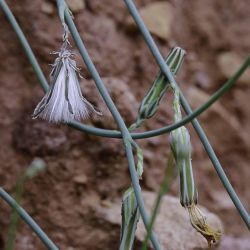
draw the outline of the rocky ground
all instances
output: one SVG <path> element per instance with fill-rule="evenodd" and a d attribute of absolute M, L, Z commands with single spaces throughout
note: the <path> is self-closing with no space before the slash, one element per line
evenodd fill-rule
<path fill-rule="evenodd" d="M 68 127 L 31 119 L 31 115 L 36 105 L 43 95 L 37 79 L 15 35 L 2 12 L 0 10 L 0 101 L 0 141 L 0 185 L 13 195 L 17 180 L 24 172 L 31 161 L 36 157 L 43 158 L 47 165 L 47 171 L 26 184 L 22 204 L 61 249 L 71 250 L 76 249 L 117 249 L 119 242 L 119 225 L 105 217 L 105 211 L 121 200 L 122 194 L 130 184 L 130 180 L 122 144 L 119 140 L 102 138 L 81 133 Z M 177 45 L 183 47 L 188 53 L 177 80 L 194 109 L 206 101 L 208 97 L 230 77 L 249 54 L 250 48 L 249 16 L 248 0 L 237 1 L 195 0 L 190 1 L 178 0 L 164 1 L 138 0 L 136 2 L 163 55 L 166 56 L 171 47 Z M 71 4 L 76 24 L 93 60 L 127 125 L 131 124 L 135 119 L 140 102 L 157 74 L 158 68 L 143 39 L 130 18 L 123 1 L 73 0 Z M 227 174 L 245 206 L 250 209 L 249 177 L 250 141 L 250 108 L 248 104 L 250 92 L 249 71 L 240 80 L 235 87 L 215 105 L 199 118 Z M 199 193 L 199 203 L 213 213 L 218 215 L 224 226 L 225 235 L 218 249 L 225 250 L 237 249 L 242 250 L 250 249 L 249 233 L 220 182 L 194 130 L 189 125 L 193 147 L 193 166 Z M 54 1 L 7 1 L 21 26 L 47 78 L 51 68 L 47 65 L 53 62 L 54 58 L 50 52 L 60 49 L 62 29 L 58 18 Z M 152 192 L 157 191 L 163 175 L 169 150 L 167 135 L 143 140 L 139 142 L 145 153 L 145 169 L 142 182 L 143 189 Z M 95 126 L 116 129 L 116 125 L 94 86 L 92 79 L 72 42 L 73 49 L 76 53 L 76 60 L 85 78 L 81 83 L 82 90 L 87 98 L 104 112 L 102 118 L 95 117 L 85 122 Z M 45 249 L 38 239 L 22 221 L 17 235 L 16 250 Z M 143 126 L 142 130 L 157 128 L 172 122 L 170 100 L 165 97 L 157 115 Z M 195 246 L 184 242 L 184 230 L 177 230 L 169 236 L 170 241 L 165 249 L 206 249 L 199 237 Z M 4 249 L 9 219 L 10 210 L 4 202 L 0 200 L 0 249 Z M 178 197 L 178 179 L 171 188 L 170 194 Z M 167 233 L 175 218 L 166 223 L 163 231 Z M 187 227 L 187 235 L 196 233 Z M 172 197 L 165 203 L 170 205 Z M 176 220 L 176 225 L 182 225 L 180 221 Z M 135 247 L 140 245 L 138 240 Z"/>

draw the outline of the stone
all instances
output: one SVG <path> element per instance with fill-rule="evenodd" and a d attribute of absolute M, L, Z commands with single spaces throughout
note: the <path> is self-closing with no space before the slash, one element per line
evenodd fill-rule
<path fill-rule="evenodd" d="M 41 6 L 41 11 L 46 14 L 48 15 L 52 15 L 54 12 L 54 8 L 52 4 L 47 2 L 43 2 Z"/>
<path fill-rule="evenodd" d="M 216 207 L 219 211 L 219 209 L 224 210 L 234 209 L 234 205 L 226 191 L 224 191 L 212 190 L 211 193 L 212 198 L 216 204 Z"/>
<path fill-rule="evenodd" d="M 227 236 L 223 237 L 220 245 L 219 250 L 233 250 L 237 249 L 242 250 L 250 250 L 250 238 L 242 237 L 237 238 L 232 236 Z"/>
<path fill-rule="evenodd" d="M 86 184 L 88 181 L 88 179 L 86 175 L 78 175 L 74 177 L 73 180 L 76 184 Z"/>
<path fill-rule="evenodd" d="M 225 52 L 221 54 L 220 54 L 217 59 L 218 67 L 219 65 L 220 70 L 224 77 L 228 79 L 232 77 L 232 76 L 241 66 L 244 61 L 244 59 L 239 56 L 234 52 Z M 243 84 L 248 85 L 250 84 L 250 69 L 247 69 L 244 73 L 239 79 L 238 82 Z"/>
<path fill-rule="evenodd" d="M 140 13 L 143 20 L 151 33 L 160 38 L 166 41 L 170 40 L 171 33 L 171 29 L 173 18 L 173 9 L 171 5 L 167 2 L 155 2 L 149 4 L 145 6 L 140 9 Z M 136 26 L 135 22 L 133 21 L 132 17 L 129 16 L 127 19 L 127 23 L 128 27 L 133 28 L 137 27 Z"/>
<path fill-rule="evenodd" d="M 188 213 L 180 204 L 179 199 L 169 195 L 165 195 L 162 200 L 161 207 L 154 225 L 155 231 L 162 246 L 162 249 L 171 250 L 182 250 L 207 249 L 207 241 L 198 233 L 193 228 L 190 223 Z M 99 206 L 96 210 L 97 217 L 100 217 L 110 223 L 116 225 L 120 225 L 121 217 L 121 203 L 115 203 L 109 208 Z M 204 208 L 200 207 L 205 214 L 211 226 L 221 229 L 222 228 L 222 224 L 219 218 L 215 215 L 209 212 Z M 150 211 L 155 203 L 156 193 L 152 192 L 144 191 L 143 196 L 147 210 Z M 143 223 L 141 219 L 140 219 L 137 230 L 136 235 L 137 240 L 142 243 L 144 239 L 145 235 L 145 231 Z"/>
<path fill-rule="evenodd" d="M 220 102 L 216 102 L 198 118 L 201 120 L 209 139 L 213 142 L 216 151 L 221 155 L 225 154 L 225 155 L 242 149 L 242 152 L 245 152 L 248 144 L 246 139 L 242 132 L 242 127 L 238 119 L 234 116 L 225 108 L 224 108 Z M 186 96 L 192 108 L 195 109 L 206 102 L 210 96 L 206 93 L 196 87 L 191 87 L 187 92 Z M 231 143 L 233 141 L 236 143 Z"/>
<path fill-rule="evenodd" d="M 27 153 L 31 156 L 37 157 L 38 156 L 42 157 L 47 154 L 52 155 L 61 154 L 69 149 L 71 143 L 67 143 L 68 139 L 66 134 L 65 129 L 59 129 L 55 126 L 51 126 L 48 130 L 48 125 L 45 121 L 35 120 L 30 119 L 30 117 L 26 115 L 26 116 L 22 114 L 24 118 L 19 120 L 15 128 L 12 132 L 14 138 L 13 145 L 16 150 L 20 150 Z"/>
<path fill-rule="evenodd" d="M 232 116 L 231 115 L 219 102 L 216 102 L 206 111 L 202 114 L 203 117 L 207 117 L 210 116 L 209 112 L 215 112 L 220 116 L 226 120 L 227 120 L 227 123 L 230 123 L 233 128 L 238 129 L 240 125 L 238 121 Z M 190 101 L 191 105 L 197 108 L 201 105 L 205 103 L 210 97 L 207 93 L 195 87 L 190 87 L 187 93 L 187 99 Z"/>
<path fill-rule="evenodd" d="M 250 112 L 250 105 L 246 105 L 249 101 L 250 92 L 250 88 L 246 89 L 236 88 L 238 89 L 234 89 L 233 94 L 233 101 L 236 112 L 241 114 L 242 120 L 241 122 L 242 130 L 244 134 L 244 138 L 246 138 L 246 142 L 248 142 L 248 155 L 250 155 L 250 139 L 249 132 Z"/>
<path fill-rule="evenodd" d="M 67 3 L 70 10 L 74 13 L 76 13 L 84 9 L 85 9 L 85 1 L 83 0 L 66 0 Z"/>
<path fill-rule="evenodd" d="M 127 124 L 132 124 L 136 119 L 138 103 L 132 91 L 127 82 L 124 81 L 116 77 L 102 77 L 103 80 L 111 96 L 111 97 L 126 123 Z M 92 116 L 92 121 L 98 122 L 98 126 L 102 125 L 101 126 L 112 129 L 116 129 L 117 127 L 111 114 L 108 109 L 104 103 L 99 97 L 97 92 L 93 90 L 93 81 L 89 81 L 85 80 L 83 93 L 88 97 L 92 97 L 93 99 L 89 101 L 102 110 L 103 116 L 97 117 Z M 116 152 L 119 148 L 114 144 L 114 149 Z"/>
<path fill-rule="evenodd" d="M 198 86 L 199 86 L 203 89 L 209 89 L 211 86 L 211 80 L 206 73 L 207 72 L 205 72 L 202 70 L 197 70 L 197 72 L 195 74 L 196 81 Z"/>

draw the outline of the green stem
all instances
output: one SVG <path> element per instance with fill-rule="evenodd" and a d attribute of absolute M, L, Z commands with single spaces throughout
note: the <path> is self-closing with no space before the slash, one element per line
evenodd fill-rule
<path fill-rule="evenodd" d="M 157 129 L 149 131 L 139 133 L 135 133 L 131 132 L 132 139 L 143 139 L 161 135 L 172 131 L 188 123 L 198 116 L 204 112 L 210 107 L 235 84 L 240 77 L 250 65 L 250 57 L 248 57 L 239 69 L 229 80 L 224 83 L 222 87 L 217 90 L 207 101 L 194 111 L 186 116 L 180 121 L 170 125 Z M 96 128 L 78 123 L 74 123 L 69 125 L 78 130 L 87 132 L 88 133 L 99 136 L 115 138 L 121 138 L 121 133 L 117 131 Z"/>
<path fill-rule="evenodd" d="M 48 249 L 53 250 L 59 250 L 59 249 L 49 238 L 37 224 L 28 214 L 10 195 L 2 188 L 0 188 L 0 197 L 10 206 L 16 211 L 19 215 L 29 226 L 36 234 Z"/>
<path fill-rule="evenodd" d="M 153 209 L 151 215 L 149 226 L 147 230 L 145 238 L 143 243 L 142 250 L 146 250 L 148 245 L 148 241 L 153 228 L 154 223 L 160 207 L 161 201 L 163 197 L 168 191 L 172 181 L 174 179 L 175 173 L 175 167 L 174 158 L 172 153 L 170 153 L 167 166 L 165 172 L 164 178 L 160 187 L 160 189 L 157 195 Z"/>
<path fill-rule="evenodd" d="M 41 86 L 46 92 L 48 89 L 48 85 L 45 77 L 42 72 L 40 67 L 27 41 L 27 40 L 24 35 L 20 28 L 20 27 L 11 11 L 8 6 L 5 2 L 4 0 L 0 0 L 0 5 L 2 8 L 7 18 L 11 24 L 13 28 L 18 36 L 18 38 L 29 60 L 35 71 Z"/>
<path fill-rule="evenodd" d="M 16 234 L 18 223 L 18 219 L 19 219 L 17 211 L 14 209 L 12 209 L 11 215 L 10 224 L 8 232 L 8 236 L 5 250 L 10 250 L 14 249 Z M 25 182 L 24 178 L 20 178 L 20 179 L 17 184 L 16 192 L 16 196 L 15 199 L 17 204 L 20 204 L 24 188 L 24 182 Z"/>

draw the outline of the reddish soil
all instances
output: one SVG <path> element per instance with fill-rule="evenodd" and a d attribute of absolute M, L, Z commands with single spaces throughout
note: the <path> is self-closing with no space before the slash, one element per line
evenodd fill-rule
<path fill-rule="evenodd" d="M 30 119 L 36 105 L 43 95 L 37 79 L 18 41 L 16 35 L 0 10 L 0 101 L 0 141 L 0 185 L 13 195 L 17 179 L 22 175 L 29 164 L 36 157 L 41 157 L 47 164 L 47 171 L 26 184 L 22 205 L 61 249 L 117 249 L 119 242 L 119 229 L 106 223 L 95 214 L 95 206 L 101 203 L 107 203 L 121 198 L 122 194 L 130 184 L 130 179 L 122 143 L 116 139 L 107 139 L 85 134 L 65 126 L 53 125 L 43 121 Z M 210 94 L 225 82 L 216 62 L 218 54 L 224 51 L 233 51 L 244 57 L 250 52 L 249 5 L 248 0 L 236 1 L 217 0 L 197 1 L 173 0 L 169 2 L 174 6 L 174 22 L 171 41 L 166 42 L 155 38 L 163 55 L 167 55 L 169 48 L 176 44 L 187 50 L 187 58 L 177 79 L 185 94 L 191 86 Z M 100 0 L 88 0 L 84 11 L 75 14 L 75 22 L 94 62 L 127 124 L 129 125 L 134 121 L 140 101 L 156 76 L 158 67 L 138 31 L 128 31 L 124 20 L 129 16 L 123 1 Z M 250 116 L 249 101 L 250 89 L 249 85 L 236 85 L 219 103 L 228 112 L 229 116 L 218 121 L 211 111 L 199 118 L 224 168 L 243 203 L 250 209 L 249 173 L 250 147 L 249 140 Z M 190 126 L 194 151 L 193 160 L 194 170 L 198 186 L 200 203 L 221 217 L 225 227 L 225 234 L 230 237 L 247 237 L 248 231 L 224 190 L 195 132 Z M 54 58 L 49 52 L 59 50 L 62 31 L 53 1 L 53 13 L 49 15 L 40 10 L 43 1 L 7 1 L 24 32 L 46 76 L 49 75 L 50 68 L 48 64 L 52 63 Z M 142 185 L 144 189 L 157 191 L 165 166 L 168 149 L 167 135 L 139 141 L 145 153 L 145 170 Z M 96 117 L 86 122 L 95 126 L 115 129 L 116 126 L 98 94 L 82 60 L 77 54 L 77 62 L 87 80 L 82 81 L 83 92 L 92 103 L 102 108 L 104 115 L 101 119 Z M 22 221 L 17 234 L 16 250 L 45 249 L 38 239 Z M 144 125 L 143 129 L 157 128 L 171 122 L 170 104 L 165 100 L 156 116 Z M 0 204 L 0 249 L 3 249 L 8 229 L 10 209 L 1 199 Z M 240 124 L 239 132 L 231 133 L 232 118 Z M 171 189 L 171 194 L 178 195 L 178 180 Z M 153 1 L 147 0 L 137 0 L 137 5 L 141 7 Z M 84 180 L 80 184 L 75 178 L 80 176 Z"/>

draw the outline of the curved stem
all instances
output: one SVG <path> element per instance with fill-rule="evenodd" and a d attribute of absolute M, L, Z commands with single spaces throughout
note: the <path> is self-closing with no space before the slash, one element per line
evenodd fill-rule
<path fill-rule="evenodd" d="M 0 188 L 0 197 L 16 211 L 19 215 L 29 226 L 36 234 L 46 246 L 48 249 L 53 250 L 59 250 L 59 249 L 49 238 L 37 224 L 29 215 L 13 198 L 2 188 Z"/>
<path fill-rule="evenodd" d="M 16 210 L 12 209 L 10 219 L 10 223 L 9 227 L 7 240 L 6 242 L 6 246 L 5 250 L 13 250 L 15 242 L 17 230 L 19 218 L 18 214 Z M 17 204 L 21 204 L 21 200 L 23 193 L 24 189 L 25 179 L 21 177 L 18 181 L 17 184 L 16 191 L 15 200 Z"/>
<path fill-rule="evenodd" d="M 196 131 L 215 169 L 221 181 L 238 211 L 248 228 L 250 228 L 249 215 L 245 208 L 238 197 L 226 175 L 217 157 L 204 132 L 197 119 L 192 120 L 192 124 Z M 151 35 L 150 34 L 132 0 L 124 0 L 130 13 L 134 19 L 144 38 L 149 48 L 161 70 L 170 82 L 175 88 L 179 88 L 173 76 L 165 62 Z M 192 110 L 189 105 L 183 94 L 180 91 L 180 97 L 183 108 L 187 114 L 192 114 Z"/>
<path fill-rule="evenodd" d="M 190 113 L 186 116 L 180 121 L 176 123 L 157 129 L 149 131 L 138 133 L 131 133 L 132 139 L 143 139 L 151 137 L 158 136 L 176 129 L 188 123 L 201 114 L 205 111 L 213 104 L 224 94 L 234 85 L 250 64 L 250 58 L 247 58 L 238 71 L 220 88 L 208 99 L 208 101 L 203 104 L 198 108 L 194 111 Z M 84 125 L 80 123 L 71 123 L 70 126 L 81 131 L 84 131 L 88 133 L 100 136 L 106 137 L 117 138 L 121 138 L 121 133 L 117 131 L 114 131 L 106 129 L 102 129 Z"/>
<path fill-rule="evenodd" d="M 20 42 L 37 76 L 40 83 L 44 91 L 47 91 L 49 87 L 48 86 L 46 79 L 34 55 L 23 33 L 20 28 L 20 27 L 11 11 L 8 6 L 5 2 L 4 0 L 0 0 L 0 5 L 2 8 L 7 18 L 8 19 L 17 35 Z"/>

